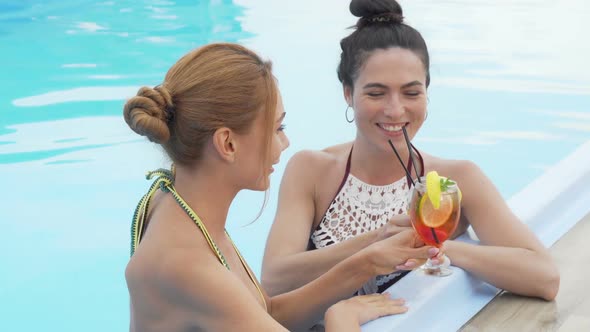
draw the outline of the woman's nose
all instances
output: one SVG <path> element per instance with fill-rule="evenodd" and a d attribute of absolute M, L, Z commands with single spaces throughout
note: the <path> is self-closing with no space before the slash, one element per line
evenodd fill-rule
<path fill-rule="evenodd" d="M 290 146 L 290 142 L 286 134 L 285 134 L 283 139 L 281 140 L 282 146 L 282 151 L 283 151 L 289 147 Z"/>
<path fill-rule="evenodd" d="M 404 107 L 402 102 L 397 94 L 393 94 L 389 101 L 385 107 L 384 112 L 387 116 L 394 118 L 398 117 L 403 113 Z"/>

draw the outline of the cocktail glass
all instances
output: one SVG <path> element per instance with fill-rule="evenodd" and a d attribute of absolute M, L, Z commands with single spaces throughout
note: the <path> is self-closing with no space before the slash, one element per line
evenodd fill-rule
<path fill-rule="evenodd" d="M 455 182 L 444 178 L 440 178 L 440 193 L 429 194 L 428 187 L 432 188 L 432 185 L 427 186 L 427 177 L 422 177 L 420 181 L 416 181 L 414 186 L 411 190 L 408 209 L 412 226 L 426 244 L 440 248 L 447 239 L 453 234 L 457 227 L 460 217 L 460 210 L 461 196 L 460 191 Z M 434 264 L 430 258 L 420 268 L 430 275 L 441 276 L 447 276 L 452 274 L 452 270 L 442 264 Z M 444 253 L 437 259 L 442 262 L 444 259 Z M 434 201 L 439 200 L 438 204 Z"/>

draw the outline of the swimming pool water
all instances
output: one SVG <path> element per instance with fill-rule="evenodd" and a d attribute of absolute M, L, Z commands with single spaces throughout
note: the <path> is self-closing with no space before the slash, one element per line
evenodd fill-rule
<path fill-rule="evenodd" d="M 338 43 L 354 20 L 347 10 L 347 2 L 339 0 L 303 1 L 242 0 L 178 1 L 56 1 L 26 0 L 18 2 L 0 1 L 1 88 L 0 99 L 0 170 L 4 187 L 0 207 L 0 329 L 4 331 L 126 331 L 129 317 L 127 292 L 123 272 L 129 253 L 129 226 L 134 205 L 150 184 L 144 179 L 145 171 L 169 164 L 158 149 L 130 131 L 122 119 L 122 104 L 142 85 L 158 85 L 172 62 L 190 49 L 214 41 L 241 42 L 273 60 L 288 115 L 286 122 L 291 144 L 273 176 L 270 201 L 261 218 L 248 227 L 262 203 L 262 194 L 244 192 L 231 208 L 228 229 L 255 271 L 259 271 L 264 241 L 274 214 L 278 185 L 286 160 L 299 149 L 317 149 L 354 138 L 354 126 L 344 120 L 345 105 L 335 72 L 339 54 Z M 590 5 L 581 0 L 571 0 L 558 4 L 537 0 L 519 1 L 402 1 L 407 20 L 422 32 L 432 53 L 429 117 L 415 141 L 419 149 L 444 157 L 474 160 L 494 181 L 507 199 L 590 137 L 590 73 L 586 62 L 590 55 L 590 45 L 579 38 L 589 29 Z"/>

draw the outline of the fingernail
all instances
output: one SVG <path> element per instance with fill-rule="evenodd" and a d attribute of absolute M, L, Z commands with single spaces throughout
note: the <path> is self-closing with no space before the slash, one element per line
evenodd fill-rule
<path fill-rule="evenodd" d="M 439 250 L 438 248 L 431 248 L 428 250 L 428 254 L 431 256 L 435 256 L 434 255 L 438 254 Z"/>
<path fill-rule="evenodd" d="M 413 261 L 409 261 L 405 263 L 405 266 L 410 267 L 412 267 L 416 265 L 417 264 Z"/>

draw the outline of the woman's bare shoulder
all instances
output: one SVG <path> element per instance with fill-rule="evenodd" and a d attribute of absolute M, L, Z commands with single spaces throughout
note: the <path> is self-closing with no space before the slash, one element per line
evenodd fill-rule
<path fill-rule="evenodd" d="M 330 168 L 344 161 L 345 162 L 352 145 L 350 142 L 337 145 L 331 146 L 321 150 L 302 150 L 294 154 L 290 159 L 288 167 L 307 170 L 317 173 Z"/>
<path fill-rule="evenodd" d="M 143 238 L 129 263 L 125 275 L 133 280 L 137 277 L 143 282 L 170 283 L 170 287 L 181 286 L 180 279 L 188 274 L 198 273 L 202 268 L 192 272 L 191 267 L 219 263 L 205 240 L 201 235 L 199 230 L 183 210 L 179 208 L 171 195 L 163 195 L 154 200 L 154 208 L 151 212 L 148 227 Z"/>
<path fill-rule="evenodd" d="M 437 171 L 439 175 L 451 178 L 461 182 L 469 181 L 470 182 L 482 177 L 485 176 L 483 172 L 477 164 L 470 160 L 456 159 L 446 159 L 423 153 L 425 164 L 426 172 L 433 170 Z"/>
<path fill-rule="evenodd" d="M 161 286 L 174 288 L 179 287 L 183 287 L 183 280 L 187 275 L 191 275 L 191 278 L 199 277 L 200 272 L 202 272 L 206 269 L 193 269 L 194 266 L 208 266 L 212 264 L 219 264 L 210 253 L 211 249 L 205 245 L 204 241 L 193 240 L 190 246 L 169 246 L 165 248 L 138 248 L 138 249 L 127 265 L 126 274 L 128 281 L 137 281 L 160 284 Z"/>
<path fill-rule="evenodd" d="M 222 266 L 212 253 L 209 247 L 201 243 L 199 250 L 194 250 L 194 247 L 190 248 L 175 248 L 162 257 L 155 271 L 160 283 L 167 288 L 189 289 L 195 286 L 195 282 L 206 281 L 213 271 L 222 272 L 225 270 L 217 268 Z"/>

